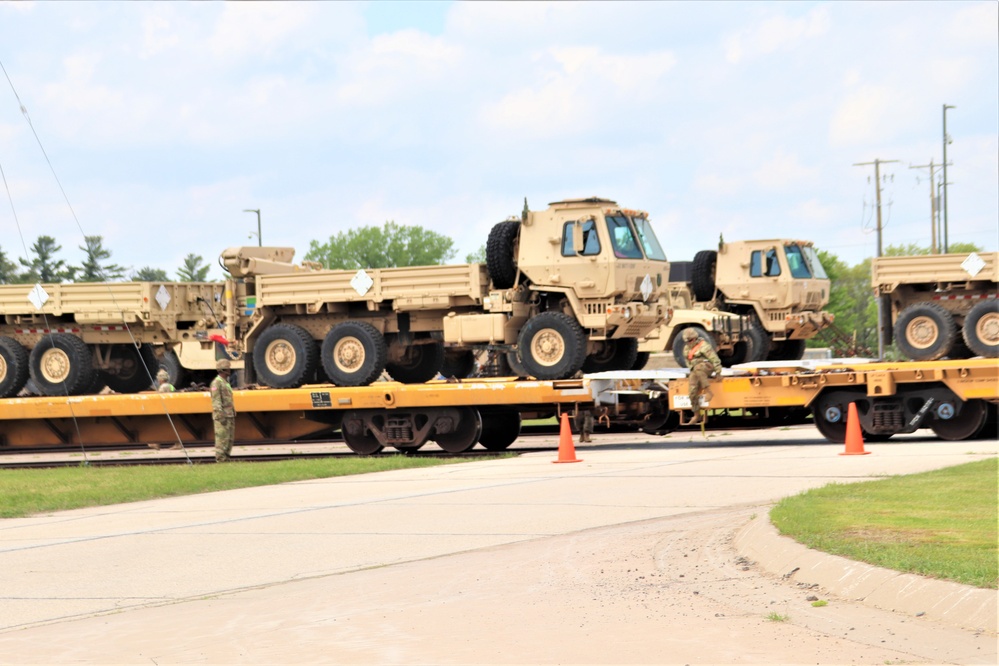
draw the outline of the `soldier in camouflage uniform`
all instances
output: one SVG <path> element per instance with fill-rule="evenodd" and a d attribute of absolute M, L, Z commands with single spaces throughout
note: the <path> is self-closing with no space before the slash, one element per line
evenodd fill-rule
<path fill-rule="evenodd" d="M 175 392 L 175 387 L 169 382 L 169 374 L 166 369 L 161 368 L 158 372 L 156 377 L 157 379 L 157 392 Z"/>
<path fill-rule="evenodd" d="M 694 328 L 685 328 L 682 334 L 685 344 L 683 350 L 684 357 L 690 370 L 689 377 L 689 398 L 694 415 L 690 423 L 695 424 L 701 421 L 700 397 L 703 393 L 704 402 L 708 402 L 714 397 L 709 387 L 710 378 L 719 375 L 723 369 L 719 358 L 710 342 L 700 337 Z"/>
<path fill-rule="evenodd" d="M 217 462 L 225 462 L 229 460 L 234 438 L 235 424 L 235 414 L 232 390 L 228 380 L 231 372 L 231 365 L 227 359 L 217 361 L 218 376 L 211 382 L 210 389 L 213 411 L 213 417 L 215 433 L 215 456 Z"/>

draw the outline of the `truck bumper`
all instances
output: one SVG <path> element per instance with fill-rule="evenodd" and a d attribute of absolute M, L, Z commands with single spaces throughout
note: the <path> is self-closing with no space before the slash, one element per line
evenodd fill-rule
<path fill-rule="evenodd" d="M 644 338 L 669 319 L 670 311 L 667 306 L 661 303 L 630 302 L 626 304 L 616 305 L 607 307 L 605 329 L 614 332 L 607 337 L 614 339 L 625 338 Z"/>
<path fill-rule="evenodd" d="M 826 311 L 810 312 L 791 314 L 786 317 L 786 327 L 787 339 L 807 339 L 813 337 L 820 331 L 831 326 L 834 320 L 834 315 Z"/>

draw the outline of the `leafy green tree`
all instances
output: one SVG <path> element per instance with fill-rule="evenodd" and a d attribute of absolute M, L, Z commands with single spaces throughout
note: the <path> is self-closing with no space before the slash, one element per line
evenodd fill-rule
<path fill-rule="evenodd" d="M 878 349 L 877 320 L 877 306 L 870 280 L 871 270 L 871 259 L 866 259 L 857 265 L 851 267 L 830 252 L 818 250 L 819 258 L 831 282 L 830 299 L 826 309 L 835 315 L 834 326 L 818 336 L 815 341 L 833 347 L 835 356 L 866 355 Z"/>
<path fill-rule="evenodd" d="M 67 266 L 64 260 L 55 258 L 56 254 L 62 249 L 51 236 L 41 235 L 29 250 L 35 257 L 30 261 L 23 258 L 19 258 L 20 263 L 27 269 L 20 277 L 20 281 L 30 283 L 38 282 L 47 283 L 59 283 L 73 279 L 75 272 L 75 267 Z"/>
<path fill-rule="evenodd" d="M 204 261 L 203 257 L 190 253 L 185 257 L 183 266 L 178 271 L 178 280 L 182 282 L 205 282 L 211 266 L 203 265 Z"/>
<path fill-rule="evenodd" d="M 164 282 L 169 281 L 169 276 L 165 270 L 146 266 L 134 271 L 130 276 L 133 281 L 148 282 Z"/>
<path fill-rule="evenodd" d="M 927 255 L 931 253 L 931 249 L 916 243 L 909 243 L 904 245 L 888 245 L 884 250 L 884 256 L 912 256 Z M 983 248 L 974 243 L 966 242 L 956 242 L 948 245 L 948 254 L 968 254 L 972 252 L 982 252 Z"/>
<path fill-rule="evenodd" d="M 442 264 L 455 257 L 454 241 L 448 237 L 418 226 L 402 225 L 388 220 L 383 227 L 363 227 L 336 234 L 323 244 L 312 240 L 305 260 L 316 261 L 331 269 L 379 268 L 402 266 L 416 266 Z"/>
<path fill-rule="evenodd" d="M 78 282 L 95 282 L 119 280 L 124 276 L 126 269 L 119 265 L 111 263 L 103 263 L 111 257 L 111 251 L 104 248 L 102 236 L 84 236 L 85 246 L 78 246 L 86 255 L 77 278 Z"/>
<path fill-rule="evenodd" d="M 469 264 L 473 263 L 486 264 L 486 247 L 484 243 L 475 251 L 466 255 L 465 262 Z"/>
<path fill-rule="evenodd" d="M 16 263 L 9 260 L 5 252 L 0 248 L 0 284 L 11 284 L 19 282 L 19 271 Z"/>

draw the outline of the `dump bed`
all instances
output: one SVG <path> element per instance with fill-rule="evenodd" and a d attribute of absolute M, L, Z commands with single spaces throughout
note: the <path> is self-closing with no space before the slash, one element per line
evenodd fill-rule
<path fill-rule="evenodd" d="M 413 310 L 440 309 L 462 306 L 480 305 L 489 291 L 489 280 L 485 266 L 477 264 L 431 266 L 352 270 L 323 270 L 292 274 L 261 275 L 256 278 L 256 307 L 278 307 L 294 305 L 307 305 L 314 313 L 324 304 L 360 302 L 389 303 L 398 311 Z"/>
<path fill-rule="evenodd" d="M 216 309 L 225 286 L 220 283 L 122 282 L 101 282 L 33 285 L 25 284 L 0 286 L 0 317 L 4 317 L 9 324 L 26 322 L 43 315 L 62 321 L 72 321 L 82 324 L 118 324 L 157 320 L 174 322 L 199 320 L 209 316 L 208 304 Z"/>
<path fill-rule="evenodd" d="M 874 258 L 872 262 L 872 286 L 879 289 L 881 293 L 889 293 L 900 285 L 913 284 L 959 283 L 971 281 L 999 282 L 999 252 L 966 254 L 946 254 L 884 257 Z"/>

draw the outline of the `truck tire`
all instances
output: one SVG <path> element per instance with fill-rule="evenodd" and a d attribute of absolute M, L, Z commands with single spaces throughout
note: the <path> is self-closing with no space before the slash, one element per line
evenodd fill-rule
<path fill-rule="evenodd" d="M 444 358 L 440 371 L 445 378 L 465 379 L 469 377 L 474 373 L 476 362 L 474 353 L 469 350 L 461 351 L 445 351 Z"/>
<path fill-rule="evenodd" d="M 749 329 L 743 332 L 742 337 L 735 345 L 730 355 L 720 357 L 722 362 L 725 367 L 762 360 L 768 352 L 770 343 L 767 335 L 754 320 Z"/>
<path fill-rule="evenodd" d="M 114 361 L 120 366 L 113 372 L 105 370 L 100 373 L 102 381 L 114 392 L 125 394 L 131 394 L 150 389 L 153 385 L 153 379 L 158 369 L 158 363 L 151 347 L 147 345 L 137 348 L 132 344 L 113 344 L 109 351 L 109 360 Z"/>
<path fill-rule="evenodd" d="M 321 352 L 323 366 L 331 382 L 340 386 L 363 386 L 372 384 L 386 368 L 387 347 L 383 336 L 373 325 L 362 321 L 346 321 L 333 326 L 324 339 Z"/>
<path fill-rule="evenodd" d="M 0 336 L 0 398 L 14 397 L 23 389 L 28 380 L 29 372 L 28 352 L 20 343 L 8 336 Z"/>
<path fill-rule="evenodd" d="M 158 367 L 167 371 L 169 378 L 169 383 L 179 390 L 187 387 L 190 378 L 190 374 L 181 364 L 176 354 L 173 350 L 167 350 L 159 360 Z"/>
<path fill-rule="evenodd" d="M 521 429 L 522 421 L 520 411 L 511 409 L 481 412 L 482 426 L 482 432 L 478 442 L 486 449 L 490 451 L 504 451 L 518 439 Z"/>
<path fill-rule="evenodd" d="M 717 261 L 717 252 L 710 250 L 696 252 L 691 269 L 691 288 L 696 300 L 706 302 L 713 298 L 715 290 L 715 273 Z"/>
<path fill-rule="evenodd" d="M 408 347 L 403 362 L 386 364 L 386 370 L 393 379 L 405 384 L 416 384 L 423 383 L 436 377 L 441 370 L 445 357 L 443 345 L 438 340 L 425 344 L 415 344 Z"/>
<path fill-rule="evenodd" d="M 946 356 L 950 351 L 956 335 L 956 325 L 948 310 L 935 303 L 918 303 L 905 308 L 898 317 L 894 330 L 895 341 L 900 351 L 908 358 L 918 361 L 936 360 Z"/>
<path fill-rule="evenodd" d="M 582 367 L 583 373 L 593 373 L 605 371 L 632 370 L 638 355 L 638 340 L 633 338 L 623 338 L 603 341 L 600 352 L 586 356 Z"/>
<path fill-rule="evenodd" d="M 971 351 L 980 356 L 992 358 L 999 357 L 999 299 L 989 299 L 975 305 L 965 319 L 963 327 L 963 339 Z"/>
<path fill-rule="evenodd" d="M 543 312 L 528 320 L 521 330 L 518 340 L 518 351 L 523 364 L 530 375 L 542 381 L 570 378 L 581 369 L 586 356 L 586 339 L 584 331 L 574 318 L 564 313 L 550 311 Z"/>
<path fill-rule="evenodd" d="M 487 271 L 495 289 L 506 289 L 511 287 L 516 283 L 517 271 L 515 256 L 515 242 L 519 233 L 520 221 L 505 221 L 494 225 L 488 237 L 486 248 L 486 255 Z"/>
<path fill-rule="evenodd" d="M 507 368 L 515 377 L 528 377 L 530 374 L 523 362 L 518 351 L 512 350 L 503 354 L 503 361 L 507 367 L 497 376 L 505 376 Z"/>
<path fill-rule="evenodd" d="M 253 364 L 258 381 L 272 388 L 292 388 L 300 386 L 314 377 L 317 363 L 315 344 L 310 334 L 303 328 L 297 325 L 280 323 L 271 326 L 263 331 L 255 343 L 253 349 Z"/>
<path fill-rule="evenodd" d="M 785 340 L 774 342 L 767 356 L 767 360 L 782 361 L 796 361 L 802 359 L 807 345 L 806 340 Z"/>
<path fill-rule="evenodd" d="M 651 355 L 650 352 L 637 352 L 635 361 L 629 369 L 634 370 L 642 370 L 647 365 Z"/>
<path fill-rule="evenodd" d="M 82 339 L 70 334 L 55 333 L 44 336 L 32 350 L 29 359 L 30 376 L 41 393 L 48 396 L 80 395 L 87 391 L 94 380 L 93 376 L 96 371 L 93 365 L 91 350 Z"/>
<path fill-rule="evenodd" d="M 698 326 L 689 326 L 675 332 L 672 348 L 674 359 L 680 368 L 687 368 L 687 362 L 683 351 L 685 344 L 681 332 L 687 328 L 693 328 L 697 333 L 700 338 L 706 341 L 714 347 L 713 341 L 708 333 L 702 328 Z"/>

